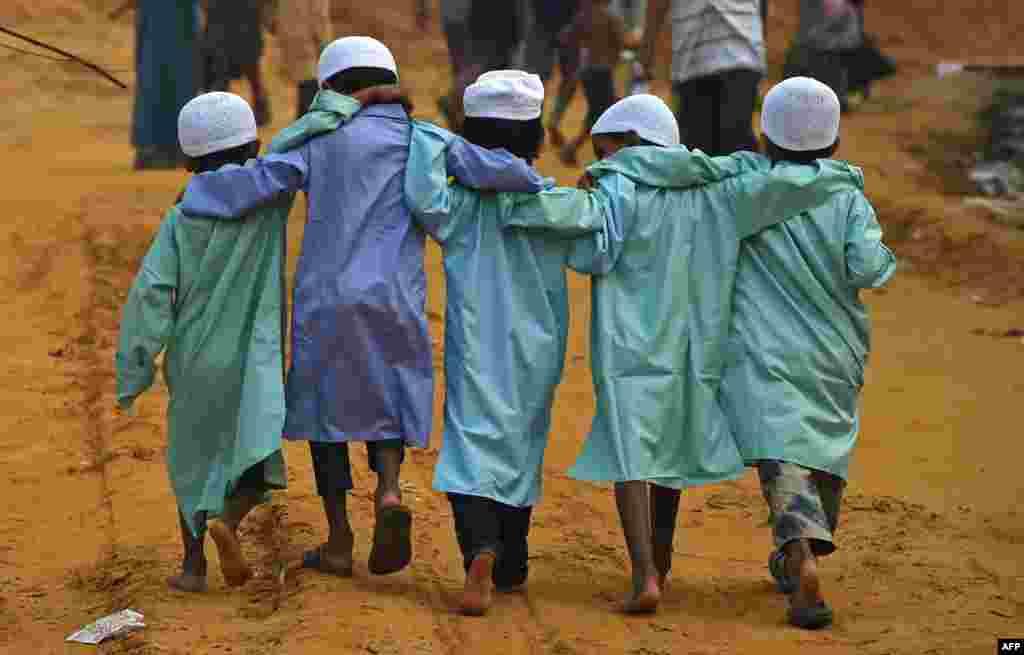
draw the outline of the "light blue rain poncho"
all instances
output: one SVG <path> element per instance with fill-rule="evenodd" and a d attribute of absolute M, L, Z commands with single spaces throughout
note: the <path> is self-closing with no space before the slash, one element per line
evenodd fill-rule
<path fill-rule="evenodd" d="M 292 199 L 289 195 L 235 222 L 214 221 L 176 206 L 168 212 L 134 282 L 125 306 L 116 361 L 119 404 L 127 407 L 154 382 L 156 356 L 166 348 L 163 369 L 169 390 L 167 467 L 179 507 L 194 535 L 204 528 L 199 512 L 217 516 L 247 469 L 263 461 L 266 490 L 286 488 L 285 464 L 281 451 L 281 435 L 285 421 L 284 354 L 286 227 Z M 332 130 L 360 109 L 356 100 L 336 95 L 318 98 L 314 111 L 284 131 L 269 148 L 283 153 L 326 131 Z"/>
<path fill-rule="evenodd" d="M 319 118 L 332 129 L 286 153 L 263 157 L 252 166 L 198 175 L 190 182 L 181 206 L 186 211 L 224 219 L 237 217 L 279 196 L 305 190 L 308 200 L 308 217 L 294 287 L 291 366 L 287 381 L 286 438 L 330 442 L 400 439 L 415 447 L 426 447 L 431 429 L 433 380 L 431 349 L 425 314 L 426 280 L 423 265 L 424 234 L 413 222 L 404 200 L 405 171 L 410 145 L 420 131 L 399 104 L 369 106 L 341 128 L 345 106 L 336 106 L 344 96 L 322 90 L 318 97 Z M 518 158 L 480 149 L 449 133 L 448 166 L 462 178 L 481 188 L 536 192 L 544 180 Z"/>
<path fill-rule="evenodd" d="M 592 429 L 571 474 L 577 479 L 595 481 L 647 480 L 676 489 L 738 477 L 744 463 L 716 399 L 723 367 L 732 292 L 740 241 L 764 228 L 827 202 L 839 190 L 857 188 L 860 172 L 840 162 L 823 162 L 799 175 L 782 177 L 756 171 L 765 167 L 764 158 L 750 153 L 713 159 L 684 147 L 662 148 L 646 146 L 627 148 L 587 169 L 597 182 L 594 192 L 561 189 L 530 196 L 521 196 L 506 225 L 535 228 L 599 222 L 598 213 L 609 219 L 605 230 L 575 243 L 569 266 L 592 276 L 591 354 L 597 407 Z"/>
<path fill-rule="evenodd" d="M 486 497 L 505 504 L 522 507 L 537 504 L 540 495 L 544 452 L 547 444 L 554 393 L 562 375 L 569 323 L 566 267 L 573 237 L 603 227 L 603 214 L 595 212 L 578 225 L 562 225 L 560 233 L 501 229 L 513 207 L 513 199 L 503 194 L 481 193 L 458 186 L 449 186 L 444 153 L 445 133 L 424 131 L 425 138 L 411 149 L 406 183 L 407 201 L 415 216 L 442 246 L 447 284 L 447 299 L 444 354 L 446 387 L 444 437 L 433 485 L 439 491 Z M 601 224 L 586 224 L 587 220 L 599 220 Z"/>
<path fill-rule="evenodd" d="M 744 241 L 741 249 L 735 288 L 730 360 L 723 381 L 720 399 L 745 460 L 750 463 L 763 459 L 786 461 L 846 478 L 849 460 L 859 429 L 858 398 L 870 344 L 869 313 L 858 297 L 861 289 L 881 286 L 895 273 L 896 258 L 882 242 L 882 230 L 860 185 L 832 195 L 828 202 Z M 800 178 L 809 174 L 806 166 L 782 162 L 771 169 L 774 176 Z"/>

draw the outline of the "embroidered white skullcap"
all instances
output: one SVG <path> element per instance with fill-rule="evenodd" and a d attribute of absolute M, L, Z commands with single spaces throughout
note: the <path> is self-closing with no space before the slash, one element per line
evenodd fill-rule
<path fill-rule="evenodd" d="M 625 98 L 615 103 L 600 116 L 591 130 L 591 134 L 612 134 L 633 132 L 646 141 L 665 147 L 677 146 L 681 143 L 678 123 L 672 111 L 659 97 L 649 94 L 637 94 Z"/>
<path fill-rule="evenodd" d="M 831 146 L 837 141 L 840 119 L 840 102 L 834 91 L 822 82 L 806 77 L 791 77 L 773 87 L 764 98 L 761 115 L 761 132 L 774 144 L 786 150 L 801 152 L 821 150 Z"/>
<path fill-rule="evenodd" d="M 181 109 L 178 119 L 178 135 L 182 151 L 189 157 L 201 157 L 211 153 L 227 150 L 255 141 L 258 137 L 256 122 L 251 106 L 242 98 L 234 94 L 223 92 L 210 92 L 195 97 Z"/>
<path fill-rule="evenodd" d="M 466 117 L 489 118 L 523 121 L 533 120 L 541 116 L 544 97 L 544 84 L 538 75 L 518 70 L 497 70 L 487 72 L 480 76 L 464 93 L 464 112 Z"/>
<path fill-rule="evenodd" d="M 320 57 L 318 67 L 318 80 L 320 84 L 337 74 L 351 68 L 360 68 L 364 67 L 385 69 L 397 74 L 397 65 L 391 51 L 381 42 L 371 37 L 363 36 L 350 36 L 337 39 L 328 45 L 323 51 Z"/>

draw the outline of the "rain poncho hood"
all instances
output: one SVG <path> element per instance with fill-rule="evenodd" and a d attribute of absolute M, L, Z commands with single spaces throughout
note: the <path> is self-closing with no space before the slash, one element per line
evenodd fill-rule
<path fill-rule="evenodd" d="M 367 106 L 342 127 L 351 100 L 330 91 L 321 91 L 306 116 L 275 140 L 272 149 L 291 149 L 262 158 L 252 167 L 196 176 L 185 193 L 183 207 L 220 218 L 232 218 L 269 201 L 304 189 L 308 202 L 308 217 L 295 278 L 291 368 L 287 380 L 286 438 L 331 442 L 401 439 L 414 447 L 426 447 L 432 425 L 433 383 L 432 353 L 426 319 L 426 280 L 423 264 L 424 232 L 414 224 L 403 197 L 409 149 L 422 130 L 398 104 Z M 465 174 L 486 188 L 525 191 L 540 189 L 539 176 L 511 155 L 479 150 L 446 132 L 448 165 L 454 170 L 471 169 Z M 324 130 L 317 138 L 305 138 L 316 130 Z"/>
<path fill-rule="evenodd" d="M 577 241 L 569 262 L 578 271 L 592 274 L 591 356 L 597 406 L 591 432 L 571 473 L 577 479 L 597 481 L 647 480 L 677 488 L 729 479 L 742 473 L 743 461 L 716 399 L 722 372 L 740 240 L 766 227 L 824 203 L 837 191 L 857 188 L 862 178 L 858 170 L 837 162 L 822 162 L 799 176 L 779 178 L 770 173 L 766 159 L 749 152 L 729 158 L 713 158 L 682 148 L 629 147 L 587 169 L 597 182 L 594 192 L 561 189 L 522 198 L 510 226 L 549 227 L 580 221 L 580 215 L 605 214 L 608 224 L 595 238 Z M 603 197 L 611 208 L 606 214 L 594 196 Z"/>

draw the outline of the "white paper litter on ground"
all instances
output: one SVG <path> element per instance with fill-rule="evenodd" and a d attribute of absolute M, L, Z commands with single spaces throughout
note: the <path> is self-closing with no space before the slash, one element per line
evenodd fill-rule
<path fill-rule="evenodd" d="M 102 618 L 68 636 L 65 641 L 96 645 L 107 639 L 123 635 L 135 630 L 145 627 L 143 614 L 130 609 L 126 609 Z"/>

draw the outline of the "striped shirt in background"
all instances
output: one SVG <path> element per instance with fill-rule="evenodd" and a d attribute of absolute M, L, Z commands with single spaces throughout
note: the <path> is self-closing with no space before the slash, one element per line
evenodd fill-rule
<path fill-rule="evenodd" d="M 766 54 L 760 5 L 759 0 L 672 0 L 673 51 L 673 80 L 678 83 L 692 79 L 738 69 L 766 72 Z"/>

